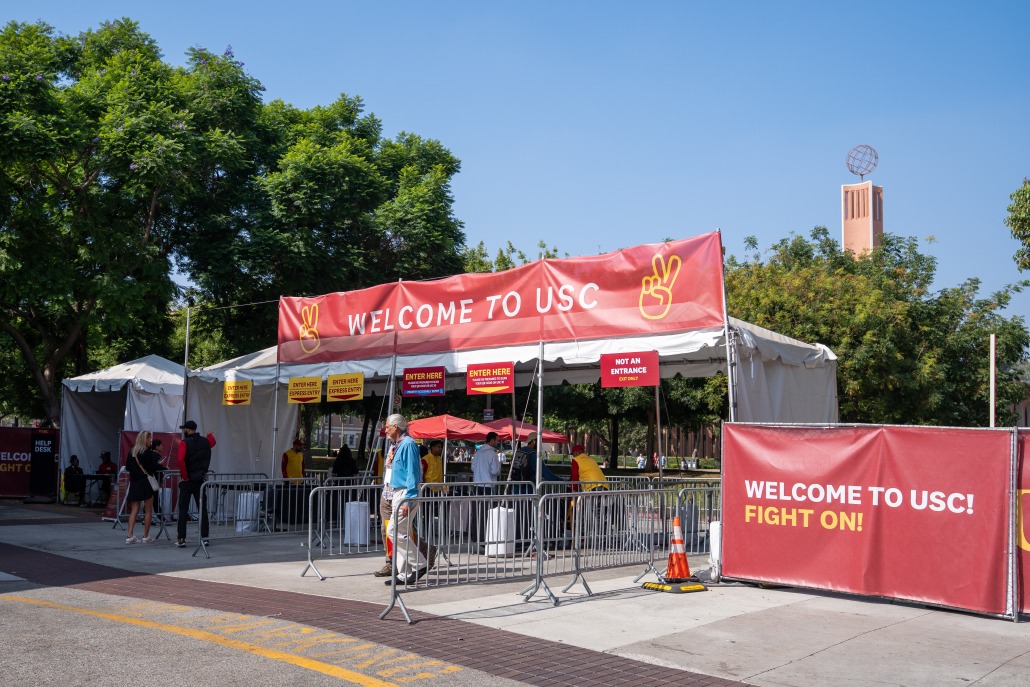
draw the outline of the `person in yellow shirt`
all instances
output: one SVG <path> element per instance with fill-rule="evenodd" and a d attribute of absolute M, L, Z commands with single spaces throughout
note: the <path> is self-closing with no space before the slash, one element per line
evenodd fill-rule
<path fill-rule="evenodd" d="M 428 447 L 428 452 L 422 459 L 423 477 L 422 481 L 425 483 L 441 483 L 444 481 L 443 460 L 442 456 L 443 450 L 443 441 L 439 439 L 434 439 L 429 442 Z M 439 493 L 440 487 L 433 487 L 434 493 Z"/>
<path fill-rule="evenodd" d="M 590 491 L 596 489 L 607 489 L 607 479 L 593 458 L 586 454 L 583 446 L 576 444 L 572 449 L 571 481 L 573 490 L 577 491 L 580 485 L 575 483 L 586 482 L 583 486 L 583 491 Z"/>
<path fill-rule="evenodd" d="M 282 456 L 281 465 L 282 477 L 288 479 L 300 479 L 305 477 L 304 456 L 303 450 L 304 446 L 303 440 L 298 437 L 293 441 L 293 447 L 285 452 Z"/>

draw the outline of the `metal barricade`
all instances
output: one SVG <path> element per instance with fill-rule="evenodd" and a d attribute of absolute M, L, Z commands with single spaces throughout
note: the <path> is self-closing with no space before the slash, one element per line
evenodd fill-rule
<path fill-rule="evenodd" d="M 706 488 L 715 487 L 717 488 L 721 486 L 721 479 L 717 477 L 713 478 L 709 477 L 654 477 L 650 479 L 651 488 L 663 488 L 702 487 Z"/>
<path fill-rule="evenodd" d="M 160 539 L 163 534 L 169 540 L 168 525 L 175 518 L 176 502 L 174 497 L 179 479 L 179 472 L 174 470 L 165 470 L 159 476 L 159 488 L 154 497 L 153 514 L 152 523 L 156 523 L 159 528 L 155 539 Z M 118 505 L 112 529 L 120 527 L 124 530 L 123 519 L 127 521 L 130 508 L 127 500 L 128 494 L 128 480 L 120 477 L 127 476 L 128 471 L 123 467 L 112 481 L 112 489 L 115 495 L 115 501 Z M 144 511 L 141 509 L 136 521 L 142 521 Z"/>
<path fill-rule="evenodd" d="M 367 476 L 359 476 L 343 477 L 327 476 L 323 481 L 321 486 L 357 486 L 366 485 L 371 483 Z"/>
<path fill-rule="evenodd" d="M 712 522 L 721 520 L 721 485 L 699 485 L 681 489 L 677 495 L 675 511 L 671 515 L 679 517 L 687 555 L 695 555 L 710 552 L 710 534 Z"/>
<path fill-rule="evenodd" d="M 204 482 L 201 491 L 201 508 L 207 510 L 209 521 L 209 538 L 214 539 L 239 537 L 278 533 L 302 533 L 308 529 L 309 501 L 308 496 L 317 485 L 314 478 L 281 480 L 261 479 L 224 479 L 221 474 Z M 199 544 L 195 552 L 203 550 L 206 557 L 210 557 L 205 542 L 198 537 Z"/>
<path fill-rule="evenodd" d="M 210 470 L 207 474 L 207 480 L 216 480 L 228 481 L 250 479 L 269 479 L 267 473 L 261 472 L 244 472 L 220 473 Z"/>
<path fill-rule="evenodd" d="M 305 469 L 305 477 L 317 479 L 319 485 L 323 484 L 329 476 L 329 469 Z"/>
<path fill-rule="evenodd" d="M 384 618 L 394 606 L 399 604 L 409 624 L 412 620 L 400 595 L 419 588 L 429 588 L 468 583 L 531 578 L 536 572 L 536 552 L 533 523 L 537 496 L 531 492 L 517 494 L 465 493 L 422 496 L 404 501 L 413 513 L 412 536 L 395 548 L 394 557 L 413 562 L 419 572 L 415 579 L 392 579 L 390 603 L 379 617 Z M 426 521 L 439 519 L 438 513 L 446 513 L 447 528 L 434 526 Z M 429 569 L 427 559 L 435 556 L 437 564 Z M 475 487 L 474 482 L 459 486 Z"/>
<path fill-rule="evenodd" d="M 562 591 L 567 591 L 581 581 L 587 593 L 593 595 L 583 574 L 589 571 L 638 564 L 646 566 L 637 579 L 649 572 L 657 572 L 654 566 L 654 551 L 661 546 L 660 528 L 666 500 L 665 492 L 646 489 L 634 490 L 595 489 L 588 491 L 552 492 L 541 496 L 538 507 L 537 528 L 542 553 L 539 557 L 535 582 L 522 593 L 528 599 L 542 588 L 555 605 L 559 602 L 547 585 L 544 578 L 571 574 L 575 577 Z"/>
<path fill-rule="evenodd" d="M 324 557 L 378 552 L 382 552 L 386 549 L 379 509 L 379 503 L 382 493 L 382 485 L 353 484 L 343 485 L 321 486 L 313 489 L 309 497 L 309 508 L 311 515 L 307 529 L 307 541 L 308 557 L 302 576 L 310 569 L 322 580 L 326 579 L 315 565 L 315 560 Z M 341 480 L 362 478 L 336 478 Z"/>

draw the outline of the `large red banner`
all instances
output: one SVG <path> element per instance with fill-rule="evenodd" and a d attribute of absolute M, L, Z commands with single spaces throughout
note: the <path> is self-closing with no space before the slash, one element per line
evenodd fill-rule
<path fill-rule="evenodd" d="M 463 274 L 434 281 L 389 283 L 357 291 L 306 298 L 288 297 L 280 300 L 278 354 L 281 362 L 325 362 L 397 354 L 411 354 L 554 341 L 581 340 L 709 328 L 723 326 L 723 267 L 720 234 L 714 233 L 689 239 L 634 247 L 598 256 L 543 260 L 499 273 Z"/>
<path fill-rule="evenodd" d="M 1027 450 L 1030 446 L 1030 432 L 1020 431 L 1018 437 L 1018 451 L 1019 467 L 1017 499 L 1016 503 L 1018 560 L 1018 573 L 1020 581 L 1019 590 L 1018 607 L 1022 613 L 1030 613 L 1030 463 L 1027 459 Z"/>
<path fill-rule="evenodd" d="M 916 427 L 856 427 L 810 428 L 727 424 L 723 448 L 723 575 L 729 577 L 920 601 L 993 614 L 1007 614 L 1007 558 L 1010 528 L 1011 431 Z"/>
<path fill-rule="evenodd" d="M 29 488 L 32 452 L 32 428 L 0 428 L 0 497 L 24 497 L 29 495 Z"/>

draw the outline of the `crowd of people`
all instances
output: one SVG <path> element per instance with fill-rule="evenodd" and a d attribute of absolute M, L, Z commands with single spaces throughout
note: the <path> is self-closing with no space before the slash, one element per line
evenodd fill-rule
<path fill-rule="evenodd" d="M 444 483 L 444 442 L 436 438 L 420 445 L 407 433 L 407 422 L 401 414 L 390 414 L 385 423 L 385 433 L 390 445 L 385 455 L 379 452 L 373 470 L 383 483 L 379 507 L 384 536 L 392 542 L 382 568 L 374 572 L 388 584 L 413 584 L 436 564 L 437 548 L 424 542 L 413 525 L 414 503 L 421 483 Z M 125 502 L 128 509 L 126 544 L 154 543 L 151 531 L 157 497 L 168 460 L 161 453 L 161 441 L 149 431 L 140 431 L 124 465 L 129 481 Z M 475 495 L 496 495 L 500 482 L 512 482 L 512 493 L 530 492 L 537 477 L 538 435 L 533 431 L 507 464 L 498 449 L 500 441 L 497 432 L 490 432 L 472 454 L 463 448 L 451 453 L 452 457 L 469 459 Z M 188 420 L 180 428 L 184 434 L 177 453 L 180 480 L 178 484 L 176 547 L 185 547 L 191 502 L 199 512 L 200 538 L 205 545 L 209 543 L 209 513 L 200 505 L 201 491 L 210 469 L 215 439 L 212 434 L 200 435 L 196 421 Z M 578 444 L 571 449 L 571 479 L 575 489 L 589 490 L 607 487 L 607 479 L 600 465 Z M 281 474 L 284 481 L 302 481 L 308 473 L 304 442 L 299 436 L 281 458 Z M 334 454 L 329 476 L 350 479 L 361 474 L 350 447 L 344 445 Z M 84 478 L 77 456 L 72 456 L 63 477 L 66 491 L 82 494 Z M 97 472 L 114 479 L 118 468 L 105 451 Z M 553 473 L 544 460 L 538 466 L 544 482 L 564 479 Z M 142 512 L 142 537 L 137 537 L 135 527 Z M 473 530 L 481 530 L 484 524 L 479 522 Z"/>

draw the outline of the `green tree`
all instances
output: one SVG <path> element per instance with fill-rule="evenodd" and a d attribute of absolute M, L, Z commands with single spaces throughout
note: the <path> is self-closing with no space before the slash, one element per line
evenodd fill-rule
<path fill-rule="evenodd" d="M 885 234 L 882 245 L 863 258 L 842 252 L 824 227 L 816 227 L 809 241 L 794 235 L 775 244 L 767 261 L 754 254 L 744 262 L 729 258 L 726 273 L 728 307 L 731 314 L 798 339 L 826 343 L 838 356 L 838 386 L 841 420 L 855 422 L 983 426 L 988 421 L 989 334 L 997 334 L 999 364 L 998 407 L 1003 408 L 1026 397 L 1027 390 L 1014 371 L 1014 366 L 1025 358 L 1030 336 L 1021 317 L 1007 318 L 1000 313 L 1027 283 L 1012 285 L 985 298 L 979 296 L 979 279 L 970 279 L 960 286 L 931 292 L 936 265 L 935 259 L 918 253 L 916 241 Z"/>
<path fill-rule="evenodd" d="M 1030 180 L 1024 179 L 1022 186 L 1010 195 L 1012 202 L 1008 208 L 1008 215 L 1005 221 L 1006 225 L 1010 228 L 1012 236 L 1022 244 L 1013 257 L 1021 271 L 1030 269 Z"/>
<path fill-rule="evenodd" d="M 358 289 L 398 279 L 422 279 L 461 273 L 465 237 L 460 222 L 453 216 L 450 181 L 461 163 L 438 142 L 404 132 L 391 141 L 381 139 L 381 123 L 372 115 L 362 115 L 362 99 L 343 95 L 331 106 L 300 110 L 277 100 L 252 112 L 255 137 L 248 139 L 250 166 L 240 175 L 212 177 L 207 196 L 208 207 L 181 225 L 178 235 L 178 268 L 192 279 L 204 301 L 217 309 L 211 313 L 237 354 L 275 343 L 277 312 L 275 308 L 241 308 L 230 305 L 274 301 L 285 295 L 310 295 Z"/>
<path fill-rule="evenodd" d="M 119 20 L 73 37 L 59 35 L 47 24 L 8 23 L 0 34 L 0 263 L 0 330 L 20 353 L 21 373 L 34 380 L 34 394 L 21 402 L 22 411 L 56 420 L 59 415 L 59 379 L 116 360 L 163 350 L 172 326 L 164 313 L 175 288 L 169 276 L 170 232 L 202 190 L 195 182 L 203 169 L 234 169 L 242 152 L 237 136 L 225 127 L 219 111 L 235 105 L 202 97 L 210 74 L 197 60 L 183 70 L 164 65 L 156 44 L 130 20 Z M 254 99 L 258 84 L 250 81 L 248 98 Z"/>

